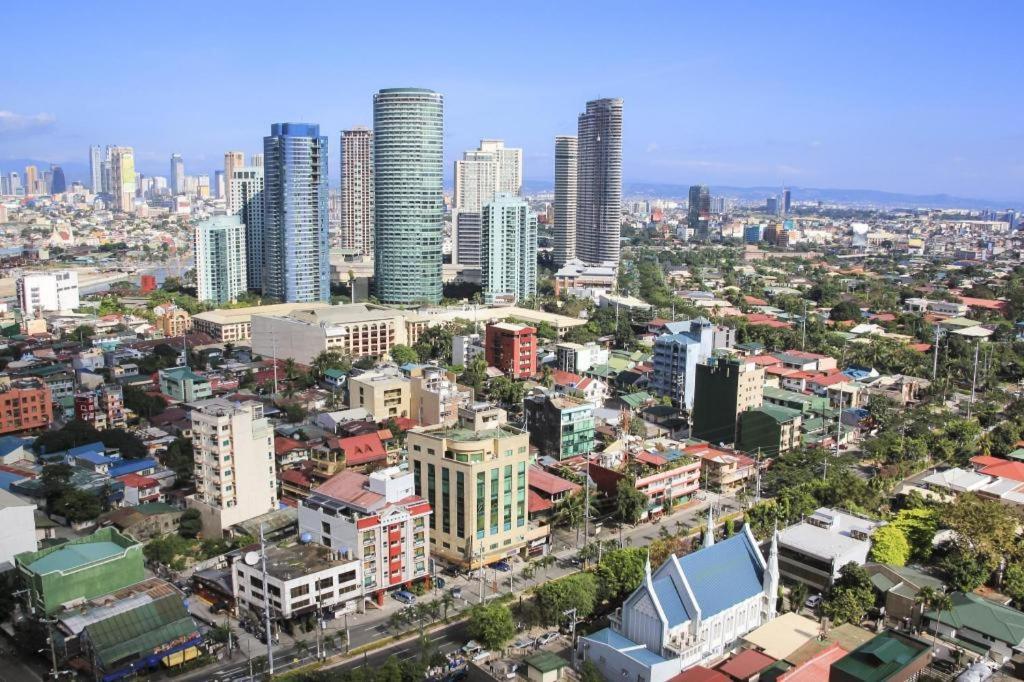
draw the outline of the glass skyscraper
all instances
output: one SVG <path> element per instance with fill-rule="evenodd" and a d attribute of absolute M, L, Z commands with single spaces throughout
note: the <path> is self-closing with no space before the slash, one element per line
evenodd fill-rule
<path fill-rule="evenodd" d="M 621 212 L 622 118 L 623 100 L 618 98 L 587 101 L 586 111 L 578 117 L 578 179 L 576 225 L 576 256 L 589 264 L 619 261 Z"/>
<path fill-rule="evenodd" d="M 65 192 L 67 187 L 65 175 L 62 169 L 59 165 L 54 165 L 51 170 L 52 174 L 50 194 L 61 194 Z"/>
<path fill-rule="evenodd" d="M 443 198 L 442 194 L 443 138 L 443 96 L 427 89 L 407 88 L 382 89 L 374 97 L 375 275 L 375 294 L 381 302 L 399 304 L 440 302 L 442 295 Z"/>
<path fill-rule="evenodd" d="M 264 233 L 263 294 L 287 302 L 329 301 L 328 143 L 327 138 L 320 136 L 319 125 L 304 123 L 278 123 L 272 125 L 271 134 L 264 138 Z"/>

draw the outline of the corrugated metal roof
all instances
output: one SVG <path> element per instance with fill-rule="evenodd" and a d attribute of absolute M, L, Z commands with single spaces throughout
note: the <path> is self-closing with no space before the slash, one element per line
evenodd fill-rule
<path fill-rule="evenodd" d="M 139 657 L 153 653 L 156 648 L 183 637 L 190 637 L 198 633 L 195 623 L 179 597 L 171 595 L 85 627 L 85 632 L 100 662 L 105 666 L 132 657 Z"/>

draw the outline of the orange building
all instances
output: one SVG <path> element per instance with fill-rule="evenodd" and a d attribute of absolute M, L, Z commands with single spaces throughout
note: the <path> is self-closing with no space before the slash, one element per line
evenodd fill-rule
<path fill-rule="evenodd" d="M 537 373 L 537 343 L 536 328 L 527 325 L 511 323 L 495 323 L 487 326 L 485 344 L 486 360 L 489 366 L 498 368 L 512 379 L 528 379 Z"/>
<path fill-rule="evenodd" d="M 52 421 L 52 402 L 50 389 L 44 382 L 33 379 L 25 379 L 12 382 L 0 390 L 0 434 L 47 428 Z"/>

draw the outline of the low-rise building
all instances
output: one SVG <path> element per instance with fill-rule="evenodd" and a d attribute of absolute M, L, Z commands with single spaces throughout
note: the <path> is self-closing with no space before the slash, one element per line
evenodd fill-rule
<path fill-rule="evenodd" d="M 311 302 L 301 303 L 294 302 L 259 306 L 215 310 L 197 314 L 192 318 L 193 328 L 197 331 L 207 334 L 218 342 L 236 342 L 252 339 L 252 319 L 254 315 L 287 315 L 295 310 L 304 309 L 312 310 L 331 307 L 328 303 Z"/>
<path fill-rule="evenodd" d="M 212 397 L 212 390 L 209 380 L 195 373 L 187 366 L 159 370 L 159 384 L 161 392 L 173 399 L 182 402 L 192 402 Z"/>
<path fill-rule="evenodd" d="M 389 354 L 394 344 L 409 344 L 410 340 L 407 335 L 407 316 L 404 310 L 374 306 L 367 304 L 352 304 L 326 307 L 311 307 L 294 309 L 287 313 L 276 314 L 258 313 L 252 316 L 252 352 L 268 357 L 289 358 L 303 364 L 310 364 L 316 356 L 325 351 L 335 351 L 352 358 L 379 357 Z"/>
<path fill-rule="evenodd" d="M 113 428 L 123 429 L 126 425 L 126 418 L 124 409 L 123 390 L 120 386 L 104 385 L 100 388 L 90 391 L 84 391 L 75 395 L 74 402 L 75 418 L 79 420 L 90 424 L 98 430 Z"/>
<path fill-rule="evenodd" d="M 496 368 L 512 379 L 529 379 L 537 372 L 537 340 L 536 329 L 528 325 L 504 322 L 488 325 L 486 329 L 485 352 L 488 365 Z"/>
<path fill-rule="evenodd" d="M 1004 663 L 1017 652 L 1024 648 L 1024 612 L 995 602 L 973 593 L 953 592 L 949 594 L 953 607 L 940 613 L 933 609 L 923 612 L 921 627 L 928 632 L 937 632 L 938 636 L 957 645 L 985 654 L 987 658 L 998 663 Z"/>
<path fill-rule="evenodd" d="M 830 682 L 877 682 L 881 680 L 888 682 L 909 682 L 915 680 L 931 661 L 932 647 L 929 642 L 892 630 L 886 630 L 867 642 L 831 664 L 828 678 Z"/>
<path fill-rule="evenodd" d="M 9 382 L 0 389 L 0 434 L 14 433 L 50 427 L 53 417 L 52 396 L 49 388 L 43 381 L 36 379 L 20 379 Z"/>
<path fill-rule="evenodd" d="M 870 538 L 874 531 L 885 523 L 868 519 L 845 512 L 826 508 L 820 508 L 806 519 L 779 532 L 779 564 L 782 575 L 790 580 L 800 582 L 815 590 L 823 592 L 829 589 L 843 567 L 849 563 L 862 565 L 866 562 L 871 545 Z"/>
<path fill-rule="evenodd" d="M 701 459 L 701 475 L 708 488 L 724 494 L 733 494 L 747 485 L 750 480 L 757 475 L 757 461 L 741 452 L 735 450 L 712 447 L 701 448 L 693 453 Z"/>
<path fill-rule="evenodd" d="M 410 416 L 420 424 L 426 426 L 438 424 L 451 425 L 457 422 L 459 409 L 470 405 L 473 401 L 474 393 L 472 388 L 458 384 L 454 373 L 440 367 L 429 365 L 418 365 L 409 369 L 408 373 L 411 383 L 410 404 L 411 408 Z"/>
<path fill-rule="evenodd" d="M 378 422 L 393 417 L 410 417 L 412 382 L 395 367 L 383 367 L 356 374 L 351 374 L 348 380 L 349 404 L 350 408 L 365 408 Z"/>
<path fill-rule="evenodd" d="M 798 447 L 801 442 L 802 415 L 799 411 L 773 405 L 764 405 L 739 414 L 736 448 L 747 453 L 761 452 L 768 456 L 775 456 Z"/>
<path fill-rule="evenodd" d="M 36 509 L 36 505 L 26 501 L 0 487 L 0 574 L 14 567 L 14 556 L 26 552 L 33 552 L 38 549 L 38 545 L 34 515 Z"/>
<path fill-rule="evenodd" d="M 186 310 L 180 308 L 167 306 L 161 313 L 157 315 L 155 325 L 160 332 L 166 337 L 174 337 L 183 336 L 192 329 L 192 318 Z"/>

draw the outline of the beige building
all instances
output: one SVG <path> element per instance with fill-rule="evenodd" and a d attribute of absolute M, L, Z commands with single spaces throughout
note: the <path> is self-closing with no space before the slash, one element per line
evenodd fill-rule
<path fill-rule="evenodd" d="M 188 312 L 183 309 L 175 308 L 166 311 L 156 317 L 156 326 L 165 337 L 176 337 L 185 335 L 192 327 L 192 319 Z"/>
<path fill-rule="evenodd" d="M 269 305 L 232 309 L 220 309 L 204 312 L 193 316 L 193 326 L 196 331 L 208 334 L 216 340 L 222 342 L 235 342 L 249 340 L 252 334 L 252 316 L 257 315 L 286 315 L 296 310 L 305 309 L 309 310 L 332 307 L 327 303 L 283 303 Z"/>
<path fill-rule="evenodd" d="M 395 367 L 383 367 L 348 378 L 349 401 L 350 408 L 364 408 L 377 420 L 385 420 L 391 417 L 410 417 L 412 381 Z"/>
<path fill-rule="evenodd" d="M 530 528 L 527 507 L 529 458 L 529 436 L 526 431 L 506 424 L 496 409 L 490 416 L 481 405 L 465 411 L 467 420 L 454 427 L 440 426 L 413 429 L 407 433 L 407 447 L 416 485 L 416 493 L 430 503 L 432 508 L 430 540 L 432 553 L 449 562 L 469 568 L 490 564 L 515 554 L 526 554 L 534 547 L 543 552 L 548 528 Z M 490 420 L 491 428 L 477 430 L 469 427 L 486 419 Z"/>
<path fill-rule="evenodd" d="M 136 177 L 134 162 L 134 152 L 132 147 L 117 146 L 110 148 L 111 158 L 110 162 L 111 192 L 114 198 L 115 208 L 125 212 L 132 211 L 135 205 Z"/>
<path fill-rule="evenodd" d="M 269 357 L 290 358 L 302 364 L 308 364 L 322 351 L 336 351 L 353 358 L 382 356 L 389 353 L 394 344 L 410 344 L 406 331 L 406 314 L 400 310 L 361 304 L 353 304 L 318 308 L 297 309 L 287 314 L 273 315 L 259 314 L 252 317 L 252 346 L 255 353 Z"/>
<path fill-rule="evenodd" d="M 196 493 L 188 499 L 188 505 L 201 512 L 204 537 L 219 537 L 231 526 L 277 509 L 274 433 L 260 403 L 252 401 L 239 404 L 223 399 L 211 399 L 199 402 L 191 414 L 195 469 Z"/>
<path fill-rule="evenodd" d="M 353 129 L 342 131 L 341 142 L 341 228 L 342 246 L 347 249 L 352 249 L 365 256 L 373 256 L 375 207 L 374 206 L 373 143 L 373 132 L 366 127 L 357 127 Z"/>
<path fill-rule="evenodd" d="M 224 158 L 224 173 L 225 183 L 229 184 L 234 176 L 234 172 L 245 165 L 244 153 L 239 151 L 230 151 L 225 153 Z M 237 196 L 233 195 L 229 188 L 226 188 L 226 210 L 228 215 L 233 215 L 238 213 L 240 206 L 237 205 Z"/>
<path fill-rule="evenodd" d="M 458 384 L 454 373 L 440 367 L 427 365 L 413 368 L 410 372 L 411 388 L 411 409 L 410 416 L 424 426 L 437 424 L 452 425 L 458 421 L 460 408 L 468 407 L 473 403 L 474 393 L 472 388 Z"/>

